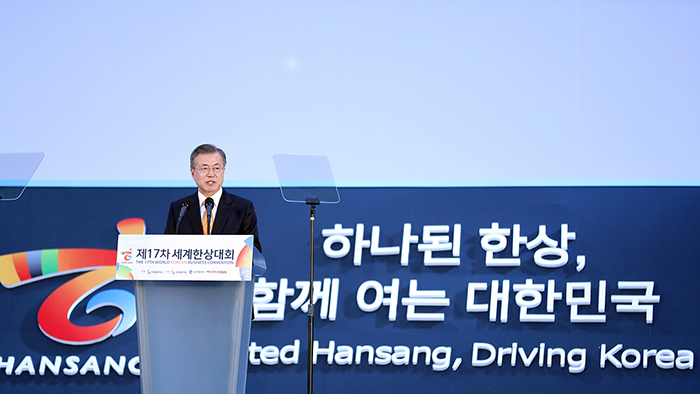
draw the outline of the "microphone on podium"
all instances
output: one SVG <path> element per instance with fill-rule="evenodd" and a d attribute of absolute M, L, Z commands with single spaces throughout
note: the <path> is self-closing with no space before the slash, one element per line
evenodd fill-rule
<path fill-rule="evenodd" d="M 207 235 L 211 233 L 211 219 L 212 211 L 214 206 L 214 202 L 212 198 L 208 197 L 205 201 L 205 206 L 207 218 L 207 231 L 206 233 Z"/>
<path fill-rule="evenodd" d="M 179 233 L 178 232 L 181 221 L 184 216 L 185 213 L 189 207 L 192 201 L 188 198 L 183 201 L 177 221 L 175 230 L 175 234 Z"/>

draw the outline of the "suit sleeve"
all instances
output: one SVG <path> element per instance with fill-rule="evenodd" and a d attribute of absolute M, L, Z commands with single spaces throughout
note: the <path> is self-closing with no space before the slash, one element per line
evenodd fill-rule
<path fill-rule="evenodd" d="M 171 203 L 168 212 L 167 220 L 165 229 L 164 234 L 174 234 L 175 232 L 176 219 L 175 217 L 173 203 Z"/>
<path fill-rule="evenodd" d="M 247 206 L 243 217 L 242 224 L 243 233 L 248 234 L 252 234 L 254 237 L 254 244 L 257 249 L 262 253 L 262 249 L 261 244 L 258 233 L 257 221 L 257 217 L 255 211 L 254 206 L 251 201 Z"/>

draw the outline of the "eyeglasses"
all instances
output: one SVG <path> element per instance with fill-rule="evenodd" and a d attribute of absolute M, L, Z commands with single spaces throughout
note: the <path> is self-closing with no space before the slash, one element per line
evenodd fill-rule
<path fill-rule="evenodd" d="M 217 174 L 223 171 L 225 167 L 217 166 L 211 167 L 203 166 L 205 167 L 196 168 L 195 170 L 199 172 L 201 174 L 208 174 L 210 170 Z"/>

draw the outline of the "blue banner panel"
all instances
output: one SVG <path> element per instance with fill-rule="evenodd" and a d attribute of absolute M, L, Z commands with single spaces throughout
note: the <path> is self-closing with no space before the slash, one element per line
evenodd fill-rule
<path fill-rule="evenodd" d="M 341 188 L 341 204 L 318 206 L 315 223 L 315 389 L 319 392 L 416 392 L 615 393 L 623 391 L 695 393 L 700 382 L 693 363 L 700 348 L 700 325 L 697 281 L 700 276 L 700 187 L 537 187 L 525 188 Z M 139 393 L 139 371 L 133 283 L 113 280 L 118 232 L 163 233 L 169 202 L 190 194 L 193 189 L 85 188 L 28 188 L 20 200 L 0 203 L 0 378 L 0 391 L 18 393 Z M 306 391 L 307 311 L 309 288 L 309 206 L 284 202 L 277 188 L 228 190 L 254 202 L 268 272 L 256 282 L 252 342 L 249 349 L 248 394 Z"/>

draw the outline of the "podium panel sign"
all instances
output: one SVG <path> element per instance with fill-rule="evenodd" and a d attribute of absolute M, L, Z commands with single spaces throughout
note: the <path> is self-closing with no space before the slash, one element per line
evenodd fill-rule
<path fill-rule="evenodd" d="M 116 280 L 158 280 L 203 281 L 250 281 L 252 277 L 253 245 L 253 235 L 134 235 L 122 234 L 118 238 Z"/>

